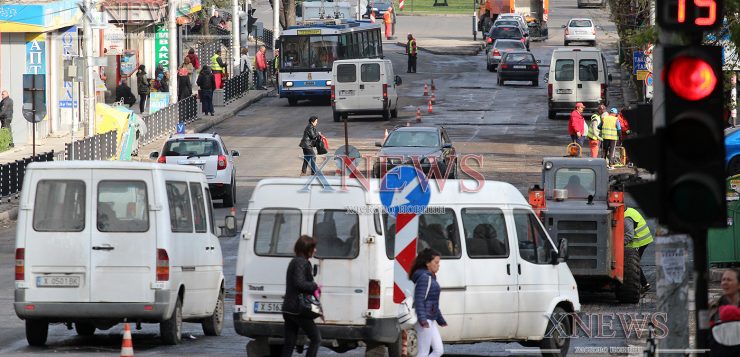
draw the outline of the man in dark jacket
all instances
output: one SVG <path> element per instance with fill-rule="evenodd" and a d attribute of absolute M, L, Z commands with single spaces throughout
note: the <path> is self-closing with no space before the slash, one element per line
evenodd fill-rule
<path fill-rule="evenodd" d="M 12 130 L 10 126 L 13 118 L 13 100 L 9 96 L 8 90 L 3 90 L 0 95 L 3 98 L 0 101 L 0 123 L 2 126 L 2 128 L 7 128 L 11 134 L 11 141 L 8 147 L 14 147 L 14 144 L 12 140 Z"/>
<path fill-rule="evenodd" d="M 317 140 L 320 140 L 320 132 L 317 131 L 316 127 L 318 123 L 318 116 L 310 116 L 308 125 L 305 127 L 303 135 L 299 145 L 303 151 L 304 159 L 300 175 L 305 177 L 307 166 L 310 164 L 312 175 L 315 175 L 318 170 L 315 163 L 315 152 L 313 148 Z"/>
<path fill-rule="evenodd" d="M 204 114 L 209 114 L 213 117 L 215 114 L 213 106 L 213 93 L 216 87 L 216 84 L 214 76 L 209 66 L 203 66 L 203 68 L 201 71 L 197 80 L 197 84 L 200 89 L 199 94 L 202 104 L 202 110 Z"/>
<path fill-rule="evenodd" d="M 122 80 L 118 87 L 117 85 L 115 92 L 116 94 L 116 101 L 122 102 L 130 107 L 135 103 L 136 103 L 136 99 L 131 89 L 127 84 L 126 80 Z"/>

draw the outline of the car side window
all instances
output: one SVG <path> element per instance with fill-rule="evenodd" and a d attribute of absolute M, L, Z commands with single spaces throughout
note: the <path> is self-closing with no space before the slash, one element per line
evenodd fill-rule
<path fill-rule="evenodd" d="M 211 228 L 211 232 L 215 235 L 219 235 L 216 231 L 215 223 L 215 219 L 213 211 L 213 205 L 209 189 L 208 188 L 204 188 L 205 195 L 208 215 Z"/>
<path fill-rule="evenodd" d="M 337 81 L 340 83 L 352 83 L 356 81 L 356 68 L 354 64 L 339 64 L 337 67 Z"/>
<path fill-rule="evenodd" d="M 461 214 L 465 237 L 466 248 L 468 256 L 472 258 L 499 257 L 508 257 L 509 253 L 509 248 L 505 217 L 503 211 L 497 208 L 464 208 Z"/>
<path fill-rule="evenodd" d="M 300 237 L 302 216 L 300 210 L 288 208 L 265 208 L 260 211 L 257 221 L 255 240 L 255 254 L 262 256 L 275 256 L 290 257 L 294 256 L 293 250 L 296 240 Z"/>
<path fill-rule="evenodd" d="M 574 81 L 574 60 L 570 59 L 560 59 L 556 60 L 555 67 L 555 81 Z"/>
<path fill-rule="evenodd" d="M 579 61 L 579 81 L 598 81 L 598 63 L 597 59 L 584 59 Z"/>
<path fill-rule="evenodd" d="M 38 182 L 36 189 L 33 216 L 33 227 L 35 231 L 42 232 L 80 232 L 85 229 L 86 207 L 86 189 L 85 182 L 77 180 L 42 180 Z"/>
<path fill-rule="evenodd" d="M 206 213 L 203 194 L 200 183 L 190 183 L 190 190 L 192 202 L 193 216 L 194 221 L 195 225 L 195 233 L 203 233 L 207 232 L 207 226 Z"/>
<path fill-rule="evenodd" d="M 141 181 L 100 181 L 98 185 L 96 224 L 99 232 L 145 232 L 149 230 L 149 217 L 146 182 Z"/>
<path fill-rule="evenodd" d="M 514 221 L 517 235 L 519 252 L 522 259 L 535 264 L 549 264 L 549 258 L 554 249 L 548 238 L 535 215 L 531 211 L 520 209 L 514 209 Z"/>
<path fill-rule="evenodd" d="M 342 210 L 318 210 L 314 217 L 313 236 L 317 241 L 317 246 L 316 257 L 321 259 L 332 258 L 354 258 L 358 256 L 359 252 L 359 215 L 354 212 Z"/>
<path fill-rule="evenodd" d="M 458 225 L 454 211 L 449 208 L 435 207 L 427 208 L 425 213 L 419 216 L 419 222 L 417 246 L 418 251 L 428 248 L 432 248 L 438 251 L 443 259 L 457 258 L 461 258 L 461 248 Z M 384 213 L 386 248 L 386 252 L 389 259 L 394 259 L 394 251 L 396 228 L 396 221 L 394 217 Z"/>
<path fill-rule="evenodd" d="M 370 63 L 368 64 L 362 64 L 360 69 L 361 75 L 361 82 L 380 82 L 380 65 L 377 63 Z"/>
<path fill-rule="evenodd" d="M 171 227 L 171 231 L 177 233 L 193 233 L 193 224 L 191 202 L 187 184 L 184 182 L 167 181 L 166 184 Z"/>

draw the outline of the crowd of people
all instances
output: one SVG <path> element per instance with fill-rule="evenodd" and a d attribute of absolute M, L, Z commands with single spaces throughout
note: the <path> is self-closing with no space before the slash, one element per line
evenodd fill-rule
<path fill-rule="evenodd" d="M 583 114 L 585 108 L 585 104 L 579 102 L 571 113 L 568 125 L 568 132 L 572 142 L 584 147 L 587 139 L 590 149 L 591 157 L 595 158 L 599 157 L 599 150 L 601 149 L 602 156 L 607 162 L 608 168 L 611 169 L 620 164 L 625 165 L 624 151 L 620 155 L 616 155 L 616 148 L 621 145 L 621 140 L 625 139 L 632 133 L 628 121 L 623 115 L 624 107 L 621 111 L 616 108 L 607 109 L 605 105 L 599 105 L 597 112 L 592 115 L 587 122 Z"/>

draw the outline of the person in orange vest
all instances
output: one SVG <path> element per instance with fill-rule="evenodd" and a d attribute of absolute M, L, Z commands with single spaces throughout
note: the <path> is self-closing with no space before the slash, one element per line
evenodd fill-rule
<path fill-rule="evenodd" d="M 385 25 L 385 31 L 386 39 L 390 41 L 392 30 L 391 31 L 392 22 L 392 17 L 393 17 L 392 13 L 393 9 L 392 7 L 388 7 L 387 11 L 385 12 L 383 16 L 383 20 Z"/>

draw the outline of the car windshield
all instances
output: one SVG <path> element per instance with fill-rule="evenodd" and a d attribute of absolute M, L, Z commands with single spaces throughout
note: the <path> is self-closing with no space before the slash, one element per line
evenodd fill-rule
<path fill-rule="evenodd" d="M 491 32 L 491 37 L 496 38 L 511 38 L 518 39 L 522 37 L 521 31 L 516 27 L 494 27 Z"/>
<path fill-rule="evenodd" d="M 534 59 L 532 55 L 524 53 L 510 53 L 505 57 L 504 62 L 507 63 L 522 63 L 529 64 L 534 63 Z"/>
<path fill-rule="evenodd" d="M 592 25 L 591 21 L 589 20 L 571 20 L 569 27 L 591 27 Z"/>
<path fill-rule="evenodd" d="M 394 131 L 389 136 L 384 145 L 384 147 L 439 147 L 439 139 L 437 133 L 433 131 Z"/>
<path fill-rule="evenodd" d="M 299 36 L 285 36 L 282 39 L 282 69 L 291 70 L 324 69 L 331 70 L 333 61 L 338 58 L 338 53 L 339 37 L 335 35 L 303 35 Z"/>
<path fill-rule="evenodd" d="M 176 139 L 178 140 L 167 141 L 163 150 L 163 156 L 204 156 L 219 155 L 220 153 L 219 147 L 217 141 L 208 139 Z"/>
<path fill-rule="evenodd" d="M 391 6 L 389 1 L 385 1 L 381 0 L 379 1 L 374 1 L 372 2 L 372 6 L 379 9 L 386 9 Z"/>
<path fill-rule="evenodd" d="M 494 48 L 501 49 L 525 49 L 525 48 L 524 44 L 520 41 L 498 41 L 494 44 Z"/>
<path fill-rule="evenodd" d="M 561 168 L 556 171 L 555 178 L 555 189 L 564 189 L 568 191 L 568 198 L 586 198 L 590 195 L 595 195 L 595 183 L 596 175 L 593 169 L 587 168 Z"/>
<path fill-rule="evenodd" d="M 518 21 L 511 19 L 513 20 L 500 20 L 496 21 L 494 25 L 497 26 L 503 25 L 510 26 L 517 26 L 519 25 Z"/>

